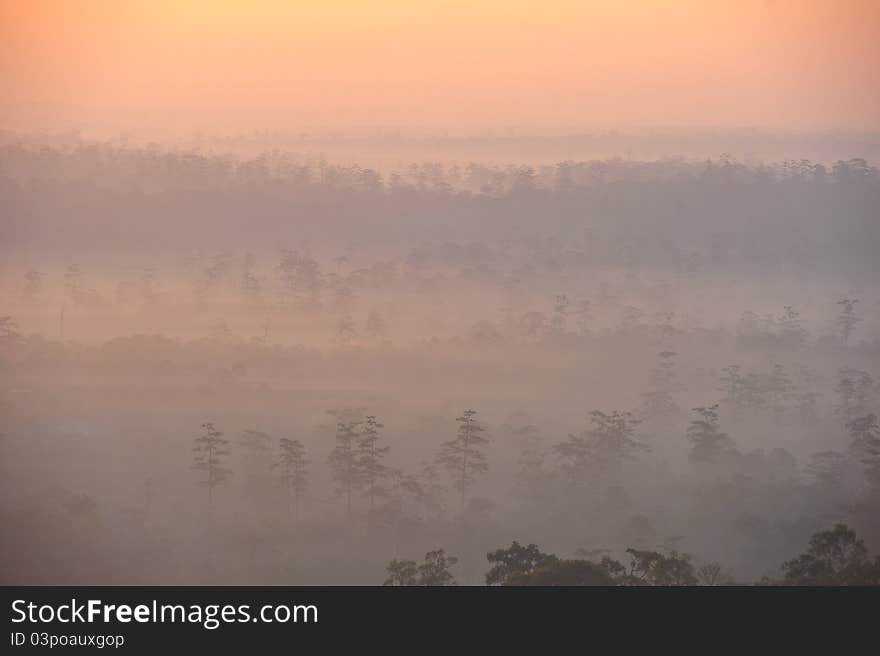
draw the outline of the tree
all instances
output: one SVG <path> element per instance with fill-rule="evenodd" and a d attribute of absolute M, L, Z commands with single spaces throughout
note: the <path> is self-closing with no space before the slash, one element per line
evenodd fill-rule
<path fill-rule="evenodd" d="M 335 436 L 336 444 L 328 459 L 333 478 L 337 484 L 337 494 L 345 496 L 347 516 L 351 519 L 352 507 L 352 496 L 362 485 L 361 469 L 358 456 L 357 443 L 362 422 L 355 420 L 338 422 Z"/>
<path fill-rule="evenodd" d="M 628 412 L 614 411 L 610 414 L 595 410 L 590 413 L 591 428 L 577 435 L 570 434 L 566 440 L 554 445 L 554 449 L 560 459 L 563 472 L 571 484 L 582 485 L 592 476 L 600 476 L 604 474 L 617 472 L 625 461 L 635 459 L 638 453 L 649 450 L 648 446 L 635 438 L 635 429 L 641 422 Z"/>
<path fill-rule="evenodd" d="M 487 585 L 506 584 L 515 576 L 526 576 L 532 573 L 537 569 L 551 563 L 557 563 L 558 559 L 555 555 L 542 553 L 534 543 L 523 548 L 517 541 L 513 541 L 510 547 L 506 549 L 500 549 L 487 553 L 487 559 L 492 565 L 491 569 L 485 575 Z"/>
<path fill-rule="evenodd" d="M 592 426 L 590 433 L 594 455 L 603 466 L 615 468 L 619 468 L 623 461 L 636 458 L 637 453 L 651 450 L 648 446 L 634 438 L 636 428 L 641 422 L 628 412 L 613 411 L 610 415 L 594 409 L 590 414 Z"/>
<path fill-rule="evenodd" d="M 453 479 L 453 486 L 461 495 L 461 511 L 464 512 L 467 493 L 475 481 L 477 475 L 488 471 L 488 465 L 487 458 L 483 449 L 489 440 L 482 434 L 485 430 L 476 418 L 477 412 L 472 409 L 468 409 L 456 420 L 459 424 L 456 438 L 443 443 L 437 461 L 447 469 Z"/>
<path fill-rule="evenodd" d="M 458 561 L 458 557 L 446 556 L 444 549 L 427 552 L 423 564 L 419 566 L 419 585 L 426 586 L 454 586 L 456 583 L 453 575 L 449 572 L 449 568 L 455 565 Z"/>
<path fill-rule="evenodd" d="M 231 470 L 223 466 L 225 457 L 230 453 L 227 449 L 229 441 L 223 438 L 223 433 L 217 430 L 211 422 L 202 423 L 203 434 L 195 439 L 193 469 L 204 473 L 206 478 L 199 484 L 207 488 L 209 512 L 213 512 L 213 492 L 215 488 L 226 482 L 231 475 Z"/>
<path fill-rule="evenodd" d="M 810 539 L 807 552 L 783 564 L 783 583 L 788 585 L 841 586 L 880 585 L 880 557 L 870 560 L 864 542 L 858 538 L 854 531 L 843 524 L 838 524 L 832 529 L 816 533 Z"/>
<path fill-rule="evenodd" d="M 415 561 L 407 559 L 392 559 L 386 569 L 388 575 L 382 586 L 391 587 L 418 586 L 418 567 Z"/>
<path fill-rule="evenodd" d="M 851 336 L 857 326 L 863 319 L 855 313 L 855 306 L 860 302 L 856 299 L 842 299 L 836 303 L 842 308 L 840 313 L 837 318 L 837 323 L 842 341 L 847 346 Z"/>
<path fill-rule="evenodd" d="M 696 572 L 696 576 L 697 580 L 700 585 L 712 587 L 717 586 L 730 585 L 732 582 L 731 578 L 724 570 L 721 564 L 713 561 L 705 564 L 699 567 Z"/>
<path fill-rule="evenodd" d="M 458 562 L 457 557 L 447 556 L 443 549 L 427 552 L 421 565 L 412 560 L 404 559 L 395 559 L 390 562 L 386 569 L 388 577 L 382 585 L 386 586 L 452 586 L 456 585 L 454 577 L 448 569 Z"/>
<path fill-rule="evenodd" d="M 852 440 L 851 449 L 865 466 L 865 474 L 868 481 L 872 486 L 880 488 L 880 427 L 875 414 L 871 413 L 864 416 L 853 419 L 846 425 Z"/>
<path fill-rule="evenodd" d="M 697 463 L 718 463 L 726 456 L 736 452 L 735 443 L 727 434 L 721 431 L 718 414 L 718 404 L 707 407 L 699 407 L 692 409 L 698 415 L 698 419 L 692 420 L 686 431 L 686 435 L 692 446 L 689 455 L 689 461 Z"/>
<path fill-rule="evenodd" d="M 840 416 L 846 425 L 855 417 L 865 414 L 869 405 L 869 400 L 875 384 L 873 377 L 866 371 L 844 367 L 838 371 L 838 382 L 835 389 L 840 400 L 833 411 Z"/>
<path fill-rule="evenodd" d="M 630 548 L 626 550 L 630 557 L 629 569 L 609 557 L 603 558 L 602 564 L 620 585 L 651 586 L 690 586 L 698 584 L 698 580 L 689 556 L 685 554 L 681 554 L 673 550 L 667 555 L 656 551 L 635 549 Z"/>
<path fill-rule="evenodd" d="M 301 496 L 307 489 L 307 469 L 309 462 L 306 458 L 305 448 L 299 440 L 286 438 L 279 438 L 279 456 L 273 467 L 280 470 L 287 497 L 287 515 L 290 516 L 292 496 L 295 512 L 295 521 L 299 522 Z"/>
<path fill-rule="evenodd" d="M 384 425 L 377 420 L 376 416 L 368 415 L 363 429 L 358 436 L 356 442 L 357 459 L 362 481 L 364 485 L 364 493 L 369 499 L 371 512 L 374 508 L 376 496 L 384 496 L 388 493 L 381 481 L 388 475 L 388 468 L 381 462 L 390 450 L 389 446 L 381 447 L 377 445 L 380 439 L 380 432 Z"/>
<path fill-rule="evenodd" d="M 780 328 L 780 336 L 794 345 L 801 345 L 806 340 L 807 332 L 803 326 L 803 321 L 798 311 L 794 310 L 792 306 L 785 305 L 783 315 L 776 321 Z"/>
<path fill-rule="evenodd" d="M 14 344 L 19 342 L 22 338 L 21 334 L 18 331 L 18 325 L 11 316 L 0 316 L 0 344 Z"/>

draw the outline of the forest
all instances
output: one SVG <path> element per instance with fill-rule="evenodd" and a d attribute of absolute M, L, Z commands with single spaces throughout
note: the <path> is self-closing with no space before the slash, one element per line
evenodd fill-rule
<path fill-rule="evenodd" d="M 723 153 L 711 158 L 601 159 L 510 165 L 481 161 L 402 161 L 373 167 L 336 163 L 316 153 L 276 148 L 255 154 L 200 147 L 69 139 L 41 141 L 4 134 L 0 146 L 0 583 L 51 585 L 878 585 L 880 573 L 880 174 L 866 160 L 747 162 Z"/>

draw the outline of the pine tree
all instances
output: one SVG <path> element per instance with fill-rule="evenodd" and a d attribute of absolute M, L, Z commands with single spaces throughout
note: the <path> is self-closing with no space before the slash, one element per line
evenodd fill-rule
<path fill-rule="evenodd" d="M 336 444 L 328 459 L 332 471 L 332 475 L 337 485 L 337 494 L 346 498 L 346 512 L 350 520 L 352 512 L 352 498 L 354 493 L 361 488 L 362 484 L 361 470 L 358 455 L 357 445 L 362 422 L 355 420 L 341 421 L 337 424 L 336 435 Z"/>
<path fill-rule="evenodd" d="M 860 302 L 856 299 L 842 299 L 836 303 L 843 308 L 837 319 L 837 324 L 839 328 L 842 341 L 846 345 L 848 344 L 851 336 L 857 326 L 863 319 L 855 313 L 855 306 Z"/>
<path fill-rule="evenodd" d="M 383 485 L 383 479 L 388 475 L 388 468 L 381 462 L 390 450 L 388 446 L 382 447 L 378 446 L 380 438 L 380 432 L 384 425 L 377 420 L 376 416 L 368 415 L 362 432 L 357 437 L 356 445 L 358 465 L 364 486 L 364 495 L 369 498 L 370 510 L 374 510 L 376 497 L 386 496 L 387 491 Z"/>
<path fill-rule="evenodd" d="M 293 500 L 295 521 L 299 523 L 300 509 L 300 499 L 307 489 L 307 469 L 309 462 L 306 458 L 305 446 L 297 439 L 280 438 L 279 443 L 279 457 L 272 467 L 279 468 L 286 492 L 287 500 L 287 515 L 290 516 L 291 504 L 291 497 Z"/>
<path fill-rule="evenodd" d="M 443 443 L 437 461 L 447 469 L 453 479 L 453 487 L 460 493 L 461 503 L 461 511 L 464 512 L 467 493 L 475 481 L 477 475 L 488 471 L 488 465 L 487 458 L 483 449 L 489 440 L 482 434 L 485 430 L 476 418 L 477 412 L 472 409 L 468 409 L 456 420 L 459 424 L 456 438 Z"/>
<path fill-rule="evenodd" d="M 195 439 L 193 469 L 204 473 L 206 478 L 199 484 L 207 488 L 209 512 L 213 513 L 213 492 L 215 488 L 226 482 L 231 475 L 231 470 L 223 466 L 225 457 L 230 453 L 227 449 L 229 441 L 223 438 L 223 433 L 217 430 L 211 422 L 202 423 L 203 434 Z"/>

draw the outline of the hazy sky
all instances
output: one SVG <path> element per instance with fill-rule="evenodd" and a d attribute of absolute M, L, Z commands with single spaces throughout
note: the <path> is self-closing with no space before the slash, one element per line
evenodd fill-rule
<path fill-rule="evenodd" d="M 876 0 L 411 0 L 201 0 L 97 1 L 0 0 L 0 127 L 41 131 L 80 127 L 92 133 L 226 131 L 267 128 L 295 130 L 396 128 L 478 132 L 490 128 L 554 133 L 583 129 L 659 126 L 753 126 L 773 128 L 880 128 L 880 3 Z"/>

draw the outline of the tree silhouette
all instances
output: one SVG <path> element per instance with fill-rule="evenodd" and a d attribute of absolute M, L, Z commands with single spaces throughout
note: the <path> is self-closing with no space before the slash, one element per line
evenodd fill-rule
<path fill-rule="evenodd" d="M 834 407 L 834 412 L 842 417 L 845 425 L 853 419 L 866 413 L 875 384 L 873 377 L 867 372 L 861 370 L 844 367 L 838 372 L 838 382 L 835 388 L 839 399 L 838 404 Z"/>
<path fill-rule="evenodd" d="M 880 427 L 875 414 L 870 413 L 865 416 L 854 418 L 846 425 L 852 441 L 851 448 L 853 452 L 865 466 L 865 476 L 872 487 L 880 488 Z"/>
<path fill-rule="evenodd" d="M 856 314 L 855 307 L 859 301 L 856 299 L 842 299 L 836 303 L 842 308 L 840 313 L 837 318 L 837 323 L 841 338 L 845 346 L 848 345 L 851 336 L 857 326 L 863 319 Z"/>
<path fill-rule="evenodd" d="M 628 568 L 622 565 L 617 561 L 607 557 L 603 558 L 602 564 L 611 575 L 612 573 L 618 585 L 654 586 L 692 586 L 698 584 L 698 579 L 688 555 L 672 551 L 668 554 L 664 554 L 657 551 L 635 549 L 631 548 L 626 550 L 630 557 L 630 563 Z"/>
<path fill-rule="evenodd" d="M 496 550 L 487 554 L 487 559 L 492 565 L 491 569 L 485 574 L 486 585 L 505 584 L 516 576 L 527 576 L 539 568 L 558 560 L 556 555 L 542 553 L 534 543 L 523 548 L 517 541 L 513 541 L 509 548 Z"/>
<path fill-rule="evenodd" d="M 223 466 L 225 456 L 229 454 L 227 448 L 229 441 L 223 438 L 223 433 L 217 430 L 211 422 L 202 423 L 203 434 L 195 439 L 193 470 L 204 472 L 206 479 L 198 483 L 208 489 L 208 502 L 209 512 L 213 513 L 213 490 L 227 481 L 231 474 L 231 470 Z"/>
<path fill-rule="evenodd" d="M 307 489 L 307 469 L 309 462 L 306 458 L 305 448 L 299 440 L 286 438 L 279 438 L 279 457 L 272 467 L 279 469 L 286 492 L 287 504 L 287 515 L 290 516 L 291 500 L 293 498 L 295 522 L 299 523 L 300 511 L 300 499 Z"/>
<path fill-rule="evenodd" d="M 838 524 L 832 529 L 816 533 L 810 539 L 807 552 L 782 564 L 783 583 L 788 585 L 841 586 L 876 585 L 880 584 L 880 557 L 870 560 L 864 542 L 858 538 L 854 531 L 843 524 Z"/>
<path fill-rule="evenodd" d="M 457 557 L 447 556 L 443 549 L 427 552 L 421 565 L 412 560 L 404 559 L 395 559 L 390 562 L 386 570 L 389 576 L 382 585 L 386 586 L 452 586 L 456 585 L 454 577 L 448 569 L 458 562 Z"/>
<path fill-rule="evenodd" d="M 566 440 L 554 445 L 554 449 L 558 456 L 563 473 L 571 484 L 577 486 L 583 485 L 593 478 L 618 473 L 624 462 L 636 458 L 638 453 L 649 450 L 648 446 L 635 438 L 635 429 L 641 422 L 629 412 L 614 411 L 609 414 L 595 409 L 589 413 L 591 427 L 577 435 L 569 434 Z"/>
<path fill-rule="evenodd" d="M 21 341 L 22 337 L 18 330 L 18 326 L 11 316 L 0 316 L 0 343 L 13 344 Z"/>
<path fill-rule="evenodd" d="M 362 431 L 357 437 L 356 444 L 357 459 L 365 496 L 369 498 L 370 510 L 374 510 L 376 497 L 386 496 L 387 492 L 382 483 L 388 472 L 388 468 L 381 462 L 391 447 L 379 447 L 378 443 L 381 437 L 380 432 L 384 425 L 377 420 L 376 416 L 368 415 Z"/>
<path fill-rule="evenodd" d="M 455 565 L 458 561 L 458 557 L 447 556 L 444 549 L 426 552 L 424 562 L 419 567 L 419 584 L 423 586 L 454 586 L 456 583 L 453 575 L 449 572 L 449 568 Z"/>
<path fill-rule="evenodd" d="M 717 586 L 730 585 L 732 582 L 730 575 L 726 573 L 720 563 L 713 561 L 700 566 L 696 571 L 696 578 L 699 584 L 704 586 L 713 587 Z"/>
<path fill-rule="evenodd" d="M 362 487 L 362 478 L 357 444 L 362 422 L 355 420 L 338 422 L 335 436 L 336 444 L 328 459 L 333 478 L 337 485 L 336 493 L 345 497 L 347 518 L 351 519 L 353 494 Z"/>
<path fill-rule="evenodd" d="M 415 561 L 407 559 L 392 559 L 386 569 L 387 577 L 382 586 L 391 587 L 400 587 L 415 586 L 419 585 L 418 580 L 418 566 Z"/>
<path fill-rule="evenodd" d="M 453 479 L 453 487 L 459 492 L 461 501 L 461 511 L 464 512 L 467 493 L 475 481 L 477 475 L 488 471 L 488 465 L 487 458 L 483 450 L 489 440 L 482 434 L 485 430 L 476 418 L 477 413 L 474 409 L 468 409 L 456 420 L 459 424 L 456 438 L 443 443 L 437 459 L 438 463 L 445 467 Z"/>
<path fill-rule="evenodd" d="M 635 429 L 641 422 L 628 412 L 613 411 L 610 415 L 594 409 L 590 414 L 592 426 L 590 433 L 592 448 L 596 457 L 603 467 L 619 468 L 623 461 L 634 459 L 639 452 L 648 451 L 649 447 L 635 438 Z"/>
<path fill-rule="evenodd" d="M 776 322 L 780 328 L 780 336 L 795 345 L 801 345 L 806 340 L 807 332 L 803 326 L 803 321 L 798 311 L 794 310 L 792 306 L 786 305 L 783 313 Z"/>
<path fill-rule="evenodd" d="M 721 431 L 718 413 L 718 404 L 707 407 L 699 407 L 692 409 L 699 417 L 691 422 L 687 429 L 686 435 L 691 444 L 689 460 L 696 463 L 718 463 L 724 456 L 736 452 L 735 443 L 727 434 Z"/>

